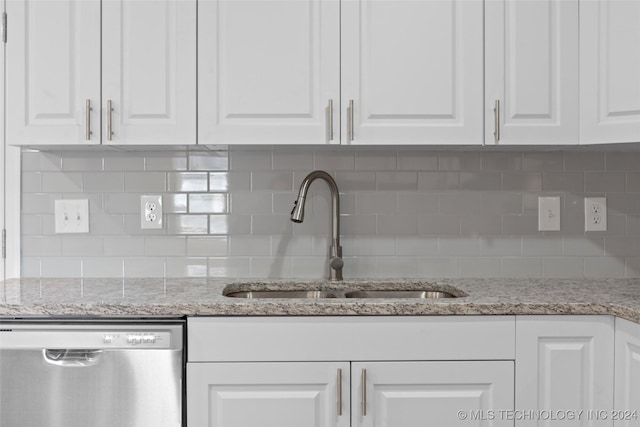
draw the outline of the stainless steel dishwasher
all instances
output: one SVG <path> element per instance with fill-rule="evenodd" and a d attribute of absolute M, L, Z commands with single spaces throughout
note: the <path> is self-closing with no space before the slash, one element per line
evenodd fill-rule
<path fill-rule="evenodd" d="M 182 401 L 184 389 L 183 349 L 184 323 L 162 321 L 146 322 L 48 322 L 0 321 L 0 427 L 179 427 L 183 425 L 183 408 Z"/>

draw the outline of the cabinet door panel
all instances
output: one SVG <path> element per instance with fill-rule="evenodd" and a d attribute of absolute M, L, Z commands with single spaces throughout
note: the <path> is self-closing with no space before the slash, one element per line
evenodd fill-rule
<path fill-rule="evenodd" d="M 634 142 L 640 141 L 640 47 L 640 3 L 636 0 L 587 0 L 581 2 L 580 18 L 581 92 L 581 141 L 587 143 Z"/>
<path fill-rule="evenodd" d="M 524 408 L 533 410 L 564 411 L 562 410 L 584 411 L 583 417 L 572 421 L 566 420 L 566 425 L 583 425 L 588 416 L 587 411 L 601 410 L 609 412 L 613 407 L 613 344 L 614 335 L 613 318 L 605 316 L 521 316 L 516 318 L 517 345 L 516 350 L 516 408 Z M 538 426 L 536 419 L 523 419 L 518 421 L 518 426 Z M 603 420 L 592 420 L 594 426 L 612 426 L 611 417 Z"/>
<path fill-rule="evenodd" d="M 514 376 L 514 366 L 512 361 L 475 361 L 471 362 L 406 362 L 352 363 L 352 409 L 355 426 L 398 427 L 421 427 L 429 425 L 450 427 L 459 426 L 485 426 L 488 421 L 494 426 L 513 426 L 513 421 L 499 415 L 499 411 L 513 410 Z M 366 416 L 363 412 L 363 401 L 362 382 L 363 369 L 366 369 Z M 461 416 L 459 411 L 463 411 L 467 418 Z"/>
<path fill-rule="evenodd" d="M 106 124 L 103 142 L 117 144 L 196 144 L 196 0 L 164 1 L 133 1 L 111 0 L 103 3 L 103 98 L 104 124 L 108 122 L 107 100 L 113 101 L 113 137 L 109 141 Z"/>
<path fill-rule="evenodd" d="M 483 13 L 482 2 L 459 0 L 418 1 L 408 0 L 378 1 L 353 0 L 342 2 L 342 109 L 344 114 L 350 99 L 354 101 L 353 124 L 353 142 L 347 125 L 342 127 L 342 143 L 373 144 L 415 144 L 478 143 L 482 142 L 483 52 L 482 27 Z"/>
<path fill-rule="evenodd" d="M 339 2 L 315 0 L 246 0 L 240 1 L 216 0 L 200 3 L 199 8 L 199 140 L 203 143 L 239 143 L 262 144 L 303 143 L 328 143 L 330 138 L 328 102 L 333 99 L 334 142 L 339 142 Z"/>
<path fill-rule="evenodd" d="M 7 105 L 11 106 L 7 111 L 7 143 L 12 144 L 71 144 L 100 142 L 100 0 L 68 0 L 48 1 L 26 0 L 9 0 L 6 4 L 7 12 L 10 17 L 10 42 L 6 44 L 7 62 Z M 86 135 L 86 100 L 91 102 L 90 120 L 93 133 L 87 141 Z"/>
<path fill-rule="evenodd" d="M 579 29 L 578 0 L 500 0 L 486 2 L 486 64 L 485 138 L 486 144 L 495 143 L 495 118 L 494 113 L 495 101 L 500 100 L 500 144 L 577 144 L 579 134 L 579 86 L 577 77 L 579 73 Z"/>
<path fill-rule="evenodd" d="M 635 411 L 636 416 L 640 410 L 640 325 L 620 318 L 616 318 L 616 328 L 615 393 L 615 409 L 619 411 L 632 411 L 630 415 Z M 633 416 L 626 419 L 619 420 L 614 423 L 616 427 L 640 427 L 640 419 Z"/>
<path fill-rule="evenodd" d="M 188 427 L 326 427 L 348 427 L 350 422 L 349 397 L 349 362 L 317 363 L 288 363 L 188 363 L 187 368 L 187 395 Z M 338 414 L 338 388 L 342 385 L 342 415 Z M 338 384 L 338 369 L 342 370 L 342 384 Z"/>

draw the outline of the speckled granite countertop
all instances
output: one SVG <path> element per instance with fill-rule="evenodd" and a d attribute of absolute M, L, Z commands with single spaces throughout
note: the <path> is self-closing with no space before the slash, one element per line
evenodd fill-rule
<path fill-rule="evenodd" d="M 640 323 L 640 279 L 451 279 L 423 281 L 394 279 L 388 280 L 348 280 L 338 284 L 319 282 L 282 280 L 260 281 L 254 280 L 168 279 L 13 279 L 0 283 L 0 317 L 7 318 L 33 317 L 152 317 L 266 315 L 446 315 L 565 314 L 602 314 L 613 315 Z M 435 300 L 399 299 L 354 299 L 338 298 L 316 299 L 249 299 L 224 297 L 223 291 L 262 289 L 390 289 L 426 287 L 451 291 L 461 297 Z"/>

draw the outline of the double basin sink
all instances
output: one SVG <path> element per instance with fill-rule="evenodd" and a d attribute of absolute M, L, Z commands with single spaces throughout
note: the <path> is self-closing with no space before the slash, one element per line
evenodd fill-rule
<path fill-rule="evenodd" d="M 351 287 L 343 289 L 328 289 L 301 287 L 292 290 L 292 285 L 288 284 L 281 287 L 272 284 L 268 286 L 261 286 L 257 284 L 240 284 L 228 286 L 223 293 L 224 297 L 254 299 L 333 299 L 337 298 L 354 299 L 432 299 L 455 298 L 467 296 L 464 292 L 449 286 L 438 286 L 423 283 L 419 284 L 409 284 L 405 287 L 398 284 L 364 285 L 360 287 Z"/>

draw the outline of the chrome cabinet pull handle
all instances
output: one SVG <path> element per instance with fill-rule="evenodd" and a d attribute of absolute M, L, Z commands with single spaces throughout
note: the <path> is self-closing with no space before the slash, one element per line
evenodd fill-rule
<path fill-rule="evenodd" d="M 354 138 L 354 102 L 353 100 L 349 100 L 348 108 L 347 109 L 348 131 L 348 140 L 353 142 Z"/>
<path fill-rule="evenodd" d="M 495 144 L 499 143 L 500 139 L 500 100 L 496 100 L 495 102 L 494 111 L 494 115 L 495 121 L 494 126 L 494 130 Z"/>
<path fill-rule="evenodd" d="M 367 378 L 367 374 L 366 369 L 362 369 L 362 415 L 365 416 L 367 415 L 366 407 L 367 405 L 366 401 L 367 399 L 366 388 Z"/>
<path fill-rule="evenodd" d="M 92 133 L 91 128 L 91 110 L 92 112 L 91 104 L 91 100 L 87 98 L 86 103 L 86 133 L 86 139 L 88 142 L 91 138 Z"/>
<path fill-rule="evenodd" d="M 107 102 L 107 137 L 108 141 L 112 141 L 113 139 L 113 120 L 112 115 L 113 111 L 112 102 L 113 101 L 109 100 Z"/>
<path fill-rule="evenodd" d="M 337 369 L 337 415 L 342 417 L 342 369 Z"/>
<path fill-rule="evenodd" d="M 334 132 L 333 115 L 334 111 L 333 110 L 333 100 L 330 99 L 328 102 L 327 112 L 328 118 L 327 117 L 328 129 L 328 137 L 329 141 L 333 141 L 334 137 Z"/>

